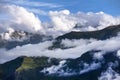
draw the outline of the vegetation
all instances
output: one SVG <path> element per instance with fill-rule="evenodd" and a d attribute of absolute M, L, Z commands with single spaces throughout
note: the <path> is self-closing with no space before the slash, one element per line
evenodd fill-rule
<path fill-rule="evenodd" d="M 98 52 L 100 51 L 91 51 L 89 52 L 88 52 L 84 54 L 80 57 L 76 59 L 67 59 L 65 65 L 67 65 L 62 68 L 65 72 L 68 69 L 72 69 L 70 70 L 77 72 L 75 73 L 79 73 L 79 71 L 83 69 L 83 67 L 84 63 L 91 64 L 93 62 L 99 63 L 99 62 L 101 63 L 101 67 L 97 69 L 93 70 L 90 71 L 82 74 L 78 74 L 70 76 L 59 76 L 55 74 L 49 75 L 48 75 L 45 73 L 40 73 L 41 70 L 43 70 L 43 68 L 49 67 L 53 65 L 58 65 L 60 60 L 61 59 L 50 58 L 52 59 L 45 57 L 24 57 L 26 56 L 19 57 L 13 60 L 6 63 L 0 65 L 0 80 L 87 80 L 89 79 L 94 80 L 98 80 L 98 77 L 102 74 L 100 73 L 106 71 L 109 66 L 110 63 L 113 62 L 111 63 L 116 63 L 117 60 L 118 64 L 120 64 L 120 60 L 116 55 L 115 56 L 116 52 L 111 52 L 107 54 L 103 55 L 104 59 L 102 62 L 98 60 L 95 60 L 93 57 L 93 53 Z M 120 65 L 119 65 L 115 67 L 111 67 L 114 68 L 112 69 L 118 72 L 120 71 Z"/>
<path fill-rule="evenodd" d="M 29 57 L 21 56 L 23 57 L 19 57 L 9 62 L 2 64 L 0 64 L 0 79 L 5 80 L 11 79 L 12 80 L 17 80 L 17 78 L 21 77 L 19 80 L 24 77 L 25 73 L 28 77 L 29 76 L 31 75 L 32 77 L 40 73 L 39 72 L 39 71 L 46 67 L 48 67 L 52 65 L 58 65 L 60 60 L 61 59 L 57 59 L 53 58 L 52 59 L 45 57 Z"/>
<path fill-rule="evenodd" d="M 116 63 L 117 60 L 118 66 L 116 67 L 112 67 L 114 71 L 120 73 L 120 60 L 116 55 L 117 52 L 116 51 L 107 53 L 104 55 L 103 56 L 104 60 L 102 62 L 99 60 L 93 58 L 93 54 L 100 51 L 90 51 L 88 52 L 87 52 L 80 57 L 76 59 L 66 59 L 66 62 L 64 67 L 61 68 L 65 71 L 67 71 L 67 69 L 72 69 L 70 70 L 77 72 L 75 73 L 79 73 L 84 67 L 84 63 L 91 64 L 93 62 L 97 63 L 99 62 L 101 63 L 101 67 L 97 69 L 93 70 L 90 71 L 82 74 L 78 74 L 71 76 L 59 76 L 55 74 L 49 75 L 48 75 L 45 73 L 40 73 L 40 71 L 47 67 L 49 67 L 53 65 L 59 65 L 59 61 L 60 63 L 61 59 L 50 58 L 46 57 L 30 57 L 22 56 L 10 61 L 3 64 L 0 64 L 0 80 L 86 80 L 90 79 L 93 80 L 97 80 L 101 73 L 102 72 L 106 71 L 109 66 L 110 63 Z M 64 39 L 80 39 L 82 38 L 87 39 L 92 38 L 99 39 L 103 40 L 117 35 L 120 30 L 120 25 L 116 26 L 111 26 L 102 30 L 97 31 L 83 32 L 71 32 L 60 37 L 56 38 L 56 42 L 54 42 L 53 46 L 49 47 L 51 49 L 62 47 L 60 48 L 65 49 L 64 45 L 61 44 L 61 40 Z"/>

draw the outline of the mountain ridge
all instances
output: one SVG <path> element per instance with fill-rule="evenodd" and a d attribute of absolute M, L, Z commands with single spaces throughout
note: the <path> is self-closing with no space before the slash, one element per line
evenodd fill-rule
<path fill-rule="evenodd" d="M 118 32 L 120 32 L 120 25 L 112 25 L 114 26 L 109 26 L 101 30 L 93 31 L 89 31 L 79 32 L 73 31 L 69 33 L 63 35 L 56 38 L 57 40 L 66 39 L 82 39 L 80 38 L 84 39 L 88 39 L 92 38 L 100 40 L 104 40 L 108 38 L 113 37 L 118 35 Z"/>
<path fill-rule="evenodd" d="M 117 73 L 119 74 L 120 72 L 120 60 L 118 55 L 117 57 L 117 51 L 115 50 L 116 51 L 107 52 L 103 54 L 101 52 L 100 50 L 96 51 L 93 50 L 86 52 L 82 55 L 79 57 L 75 59 L 61 59 L 45 57 L 34 57 L 21 56 L 17 58 L 2 64 L 0 64 L 0 80 L 38 80 L 86 80 L 90 79 L 95 80 L 99 80 L 98 78 L 106 71 L 110 68 L 112 68 L 109 70 L 112 70 Z M 58 43 L 53 44 L 52 48 L 55 49 L 55 48 L 68 49 L 62 45 L 61 46 L 61 41 L 65 39 L 86 39 L 93 38 L 102 40 L 109 39 L 109 38 L 117 36 L 120 30 L 120 25 L 115 25 L 117 26 L 111 26 L 106 28 L 102 30 L 96 31 L 91 31 L 94 32 L 90 34 L 90 32 L 76 32 L 73 34 L 74 32 L 68 33 L 64 35 L 59 37 L 54 40 Z M 102 56 L 102 59 L 95 58 L 94 55 L 95 54 L 99 53 L 100 51 L 101 55 L 97 55 L 100 56 Z M 84 33 L 87 34 L 87 38 L 85 35 L 81 35 Z M 77 34 L 80 34 L 76 36 L 73 36 Z M 103 35 L 102 37 L 98 35 Z M 35 38 L 36 39 L 40 37 Z M 106 33 L 101 33 L 104 32 Z M 96 33 L 98 34 L 93 34 Z M 82 36 L 79 36 L 80 35 Z"/>
<path fill-rule="evenodd" d="M 1 36 L 0 34 L 0 48 L 4 48 L 8 49 L 8 50 L 13 48 L 17 46 L 22 46 L 28 44 L 36 44 L 44 41 L 51 40 L 52 40 L 52 37 L 50 36 L 48 36 L 40 34 L 34 33 L 30 33 L 23 31 L 13 31 L 15 32 L 7 33 L 7 32 L 2 34 Z M 9 39 L 5 39 L 4 36 L 6 36 L 6 33 L 8 35 Z"/>
<path fill-rule="evenodd" d="M 119 35 L 120 29 L 120 25 L 116 25 L 112 26 L 109 26 L 101 30 L 93 31 L 88 31 L 82 32 L 78 31 L 80 32 L 73 31 L 65 34 L 56 38 L 55 41 L 54 41 L 52 46 L 48 47 L 49 50 L 52 50 L 58 48 L 64 49 L 71 48 L 69 47 L 64 47 L 64 44 L 61 44 L 62 40 L 69 39 L 67 40 L 78 39 L 90 39 L 105 40 L 113 37 L 117 37 L 115 36 Z"/>
<path fill-rule="evenodd" d="M 62 79 L 69 80 L 88 80 L 89 78 L 93 80 L 98 80 L 98 77 L 100 77 L 101 73 L 107 70 L 109 66 L 111 68 L 119 73 L 120 73 L 120 65 L 116 66 L 115 65 L 117 64 L 116 61 L 119 63 L 120 63 L 120 59 L 116 56 L 116 52 L 111 52 L 104 55 L 103 54 L 104 59 L 103 61 L 96 59 L 93 58 L 93 53 L 100 52 L 98 51 L 89 51 L 91 52 L 87 52 L 80 57 L 75 59 L 66 59 L 66 61 L 64 65 L 62 65 L 62 67 L 57 70 L 58 71 L 52 74 L 49 74 L 49 71 L 43 72 L 41 72 L 41 71 L 50 67 L 51 69 L 53 65 L 54 67 L 54 68 L 60 65 L 61 59 L 52 58 L 44 57 L 30 57 L 22 56 L 15 59 L 11 61 L 7 62 L 3 64 L 0 64 L 0 79 L 3 80 L 36 80 L 64 80 Z M 86 63 L 87 65 L 88 63 L 88 67 L 84 68 Z M 97 68 L 97 64 L 102 65 L 98 67 Z M 64 74 L 66 73 L 66 71 L 68 75 L 65 76 Z M 111 62 L 113 65 L 110 66 Z M 93 66 L 96 64 L 96 67 Z M 83 70 L 83 73 L 79 73 L 82 72 Z M 91 67 L 90 69 L 88 68 Z M 73 74 L 71 75 L 68 74 Z"/>

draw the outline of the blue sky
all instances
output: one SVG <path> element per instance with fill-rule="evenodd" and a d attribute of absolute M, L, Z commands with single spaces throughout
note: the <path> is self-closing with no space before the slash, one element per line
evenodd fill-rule
<path fill-rule="evenodd" d="M 120 0 L 7 0 L 5 0 L 10 2 L 8 3 L 16 2 L 20 2 L 25 1 L 28 3 L 24 3 L 24 5 L 31 2 L 40 2 L 42 5 L 42 3 L 45 4 L 43 3 L 49 4 L 56 6 L 58 5 L 58 7 L 51 7 L 46 5 L 46 6 L 33 7 L 35 8 L 37 8 L 48 11 L 51 10 L 58 10 L 67 9 L 71 11 L 72 12 L 76 12 L 80 11 L 85 12 L 97 12 L 102 11 L 109 14 L 114 15 L 120 15 L 120 4 L 119 6 Z M 32 5 L 30 6 L 30 5 L 26 7 L 30 7 L 34 6 L 32 4 L 30 4 Z"/>
<path fill-rule="evenodd" d="M 26 8 L 31 11 L 35 12 L 43 21 L 46 20 L 47 20 L 47 13 L 52 10 L 55 11 L 55 10 L 57 11 L 67 9 L 72 13 L 76 13 L 80 11 L 81 12 L 86 12 L 84 13 L 91 12 L 98 12 L 102 11 L 108 14 L 115 16 L 120 16 L 120 4 L 119 6 L 120 0 L 1 0 L 0 3 L 3 2 L 3 3 L 7 2 L 9 4 L 14 4 L 25 7 Z"/>
<path fill-rule="evenodd" d="M 119 6 L 120 0 L 58 0 L 60 1 L 56 0 L 41 0 L 41 1 L 49 3 L 55 3 L 61 5 L 63 5 L 63 7 L 57 9 L 59 10 L 60 9 L 67 9 L 74 13 L 79 12 L 77 11 L 88 12 L 96 12 L 103 11 L 104 12 L 115 16 L 120 15 L 120 4 Z"/>

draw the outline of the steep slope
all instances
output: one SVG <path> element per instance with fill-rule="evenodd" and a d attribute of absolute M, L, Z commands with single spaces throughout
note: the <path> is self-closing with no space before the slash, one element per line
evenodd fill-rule
<path fill-rule="evenodd" d="M 52 58 L 42 57 L 20 57 L 16 59 L 6 63 L 0 65 L 0 79 L 3 80 L 37 80 L 89 80 L 87 79 L 95 80 L 99 80 L 97 79 L 101 76 L 102 72 L 104 72 L 109 68 L 110 68 L 115 71 L 115 72 L 120 73 L 120 59 L 116 56 L 116 52 L 111 52 L 104 55 L 102 60 L 100 59 L 95 59 L 93 56 L 93 54 L 98 52 L 100 51 L 91 51 L 84 54 L 80 57 L 76 59 L 68 59 L 64 60 Z M 51 71 L 52 69 L 52 73 Z"/>
<path fill-rule="evenodd" d="M 21 56 L 23 57 L 19 57 L 13 60 L 3 64 L 0 64 L 0 80 L 29 80 L 27 79 L 32 80 L 36 80 L 41 78 L 39 77 L 37 76 L 40 75 L 41 75 L 39 71 L 43 69 L 45 67 L 50 67 L 52 65 L 57 65 L 59 61 L 59 59 L 53 59 L 55 58 L 50 59 L 46 57 L 29 57 Z M 31 78 L 32 77 L 34 78 Z"/>
<path fill-rule="evenodd" d="M 56 38 L 57 40 L 66 39 L 88 39 L 92 38 L 100 40 L 104 40 L 111 37 L 116 36 L 117 36 L 118 32 L 120 32 L 120 25 L 116 25 L 114 26 L 110 26 L 105 28 L 101 30 L 95 31 L 81 32 L 75 32 L 73 31 L 64 35 L 60 36 Z"/>
<path fill-rule="evenodd" d="M 120 77 L 119 75 L 120 73 L 120 58 L 117 54 L 117 52 L 116 50 L 110 51 L 103 53 L 100 52 L 103 52 L 99 50 L 92 50 L 85 53 L 79 57 L 75 59 L 60 59 L 44 57 L 27 57 L 25 56 L 19 57 L 13 60 L 3 64 L 0 64 L 0 80 L 89 80 L 87 79 L 96 80 L 102 80 L 100 79 L 99 78 L 104 75 L 102 74 L 106 72 L 112 76 L 112 80 L 113 79 L 117 78 L 115 74 Z M 64 39 L 70 39 L 68 40 L 75 39 L 85 39 L 94 38 L 100 40 L 104 40 L 115 36 L 119 33 L 120 29 L 120 25 L 116 25 L 118 26 L 111 26 L 106 28 L 102 30 L 89 32 L 72 32 L 64 35 L 57 38 L 53 44 L 54 45 L 48 48 L 51 49 L 60 48 L 65 49 L 70 47 L 64 47 L 64 45 L 60 42 Z M 35 35 L 35 39 L 34 37 L 31 41 L 31 35 L 29 39 L 21 41 L 9 41 L 6 43 L 6 39 L 4 43 L 1 43 L 2 48 L 5 43 L 5 48 L 10 49 L 18 45 L 22 45 L 30 43 L 32 44 L 37 43 L 41 41 L 41 36 L 33 34 Z M 95 53 L 96 54 L 98 54 L 97 57 L 95 57 Z M 105 79 L 107 80 L 108 78 L 101 79 L 103 80 Z M 97 53 L 101 53 L 100 55 Z M 3 39 L 2 41 L 4 41 Z M 7 44 L 7 48 L 6 45 Z"/>
<path fill-rule="evenodd" d="M 1 65 L 0 66 L 0 79 L 3 80 L 9 80 L 7 79 L 14 80 L 15 79 L 15 75 L 14 77 L 15 73 L 14 73 L 16 69 L 20 67 L 23 61 L 23 59 L 24 58 L 20 57 L 16 59 Z"/>
<path fill-rule="evenodd" d="M 61 42 L 62 40 L 67 39 L 71 40 L 74 39 L 91 39 L 91 38 L 99 40 L 105 40 L 110 38 L 113 37 L 117 36 L 120 31 L 120 25 L 113 25 L 115 26 L 110 26 L 105 28 L 101 30 L 95 31 L 80 32 L 78 32 L 72 31 L 72 32 L 65 34 L 56 38 L 56 39 L 53 43 L 53 45 L 48 48 L 48 49 L 52 50 L 58 48 L 65 49 L 70 47 L 64 47 L 63 43 L 62 45 Z"/>

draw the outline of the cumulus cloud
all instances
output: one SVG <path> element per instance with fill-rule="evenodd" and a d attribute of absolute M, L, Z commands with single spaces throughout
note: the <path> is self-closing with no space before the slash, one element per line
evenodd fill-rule
<path fill-rule="evenodd" d="M 69 31 L 74 28 L 77 23 L 77 26 L 79 26 L 79 30 L 82 31 L 86 31 L 99 30 L 105 28 L 107 26 L 113 25 L 117 25 L 120 24 L 120 18 L 118 17 L 114 17 L 103 12 L 94 13 L 90 12 L 87 13 L 79 12 L 75 14 L 73 14 L 68 10 L 64 10 L 60 11 L 50 11 L 49 14 L 53 24 L 54 27 L 55 25 L 55 30 Z"/>
<path fill-rule="evenodd" d="M 79 22 L 81 26 L 81 24 L 85 27 L 86 25 L 89 31 L 91 28 L 89 27 L 92 27 L 96 29 L 94 30 L 99 29 L 101 29 L 106 27 L 107 26 L 120 24 L 120 18 L 111 16 L 112 15 L 107 14 L 103 12 L 94 13 L 90 12 L 86 13 L 87 14 L 79 12 L 77 16 L 83 19 L 82 22 L 83 22 L 82 24 L 80 20 L 79 20 L 78 24 Z"/>
<path fill-rule="evenodd" d="M 29 32 L 33 32 L 37 31 L 35 32 L 39 31 L 44 32 L 41 22 L 38 17 L 36 17 L 33 13 L 29 12 L 24 8 L 19 6 L 11 5 L 7 5 L 3 6 L 5 5 L 0 5 L 1 8 L 0 9 L 1 10 L 0 13 L 3 13 L 9 16 L 8 20 L 6 21 L 1 22 L 0 25 L 1 23 L 0 29 L 1 27 L 1 31 L 7 30 L 8 28 L 12 28 L 16 30 L 23 30 Z M 3 29 L 5 30 L 2 30 Z"/>
<path fill-rule="evenodd" d="M 74 13 L 72 13 L 68 10 L 63 10 L 59 11 L 49 11 L 49 16 L 51 21 L 48 23 L 50 27 L 51 25 L 52 27 L 50 30 L 49 28 L 47 29 L 49 33 L 50 32 L 55 33 L 54 35 L 58 36 L 59 35 L 69 32 L 73 30 L 86 31 L 90 31 L 99 30 L 104 28 L 108 26 L 115 25 L 116 25 L 120 24 L 120 17 L 114 17 L 110 15 L 103 12 L 99 12 L 95 13 L 91 12 L 86 13 L 80 12 L 72 14 Z M 75 29 L 76 24 L 77 26 Z"/>
<path fill-rule="evenodd" d="M 76 29 L 82 31 L 87 31 L 98 30 L 106 27 L 112 25 L 116 25 L 120 24 L 120 18 L 118 17 L 114 17 L 110 15 L 103 12 L 94 13 L 90 12 L 86 13 L 80 12 L 72 14 L 69 10 L 53 11 L 48 11 L 46 12 L 40 9 L 28 8 L 23 7 L 14 5 L 6 4 L 0 4 L 0 13 L 2 18 L 0 20 L 0 32 L 4 32 L 5 31 L 9 29 L 7 28 L 11 28 L 17 30 L 23 30 L 29 32 L 39 32 L 46 33 L 53 36 L 58 36 L 60 35 Z M 41 22 L 39 15 L 43 15 L 51 19 L 47 22 Z M 77 23 L 78 28 L 74 28 Z"/>
<path fill-rule="evenodd" d="M 55 30 L 58 30 L 67 31 L 71 29 L 73 28 L 71 27 L 74 27 L 76 23 L 74 19 L 74 17 L 70 16 L 70 11 L 68 10 L 64 10 L 60 11 L 59 12 L 57 11 L 50 11 L 49 13 L 51 20 L 53 24 L 54 27 L 55 25 Z"/>
<path fill-rule="evenodd" d="M 96 30 L 104 28 L 111 25 L 115 25 L 120 24 L 120 18 L 118 17 L 114 17 L 103 12 L 94 13 L 90 12 L 86 13 L 80 12 L 72 14 L 69 10 L 54 11 L 50 11 L 49 14 L 49 16 L 51 21 L 42 23 L 40 19 L 31 12 L 30 12 L 26 9 L 23 7 L 18 6 L 14 5 L 4 5 L 0 4 L 0 14 L 2 14 L 4 16 L 5 20 L 3 19 L 4 18 L 0 19 L 0 32 L 8 31 L 21 30 L 29 32 L 37 32 L 46 33 L 53 36 L 55 35 L 60 36 L 58 35 L 63 34 L 72 30 L 73 30 L 76 24 L 79 26 L 79 30 L 81 31 L 85 31 Z M 73 47 L 75 48 L 65 49 L 67 50 L 57 49 L 52 51 L 47 49 L 48 47 L 52 45 L 52 41 L 45 42 L 38 44 L 34 45 L 30 45 L 30 44 L 20 47 L 17 47 L 9 51 L 7 51 L 3 49 L 0 50 L 1 53 L 5 53 L 4 54 L 0 54 L 0 61 L 3 62 L 16 58 L 16 57 L 24 55 L 25 56 L 44 56 L 60 58 L 74 58 L 79 57 L 86 52 L 92 50 L 102 50 L 103 52 L 107 52 L 116 50 L 120 49 L 120 45 L 118 45 L 120 40 L 120 37 L 116 37 L 114 38 L 108 39 L 103 41 L 99 40 L 91 40 L 93 39 L 87 40 L 75 40 L 69 41 L 71 40 L 66 40 L 62 41 L 62 44 L 65 44 L 66 47 Z M 98 54 L 99 55 L 94 55 L 97 57 L 103 56 Z M 9 38 L 9 36 L 5 36 L 8 38 Z"/>

